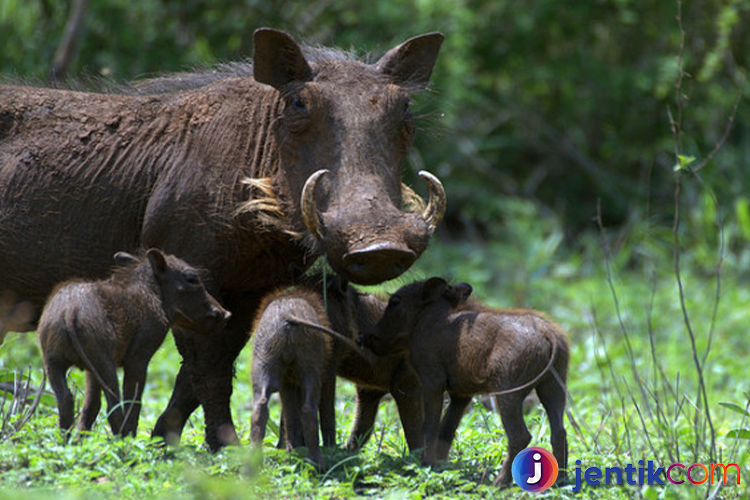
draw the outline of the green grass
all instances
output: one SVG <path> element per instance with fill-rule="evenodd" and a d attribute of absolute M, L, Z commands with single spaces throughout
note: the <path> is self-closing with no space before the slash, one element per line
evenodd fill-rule
<path fill-rule="evenodd" d="M 716 320 L 712 327 L 716 279 L 710 267 L 692 261 L 684 273 L 685 304 L 699 357 L 708 356 L 702 366 L 716 446 L 712 453 L 710 426 L 699 391 L 699 380 L 669 252 L 652 249 L 669 246 L 651 233 L 614 255 L 610 269 L 595 240 L 578 252 L 561 251 L 553 228 L 512 243 L 435 243 L 408 276 L 386 286 L 390 290 L 409 280 L 439 274 L 473 283 L 476 295 L 495 306 L 527 306 L 546 311 L 568 331 L 573 345 L 569 382 L 570 402 L 566 423 L 570 445 L 570 466 L 580 459 L 584 467 L 635 464 L 642 458 L 661 464 L 722 461 L 741 465 L 743 486 L 724 486 L 714 498 L 746 498 L 750 493 L 750 445 L 747 407 L 750 391 L 746 329 L 750 321 L 750 291 L 739 259 L 726 259 Z M 498 417 L 476 401 L 462 422 L 449 462 L 437 469 L 424 468 L 406 450 L 394 403 L 383 403 L 373 437 L 359 455 L 338 448 L 323 450 L 329 470 L 320 475 L 300 456 L 275 450 L 276 427 L 272 424 L 261 456 L 249 449 L 251 391 L 248 347 L 238 360 L 232 407 L 242 446 L 212 455 L 203 446 L 202 412 L 193 414 L 178 448 L 160 449 L 148 435 L 167 401 L 180 360 L 170 339 L 152 360 L 138 437 L 126 439 L 112 438 L 102 414 L 93 433 L 75 445 L 62 445 L 54 402 L 46 397 L 31 420 L 13 437 L 0 443 L 0 498 L 78 499 L 115 495 L 119 498 L 409 498 L 535 498 L 515 487 L 501 492 L 491 486 L 505 450 L 505 437 Z M 576 495 L 570 485 L 548 491 L 545 498 L 597 498 L 704 499 L 715 490 L 687 483 L 663 486 L 587 486 Z M 0 376 L 16 369 L 31 373 L 33 383 L 39 385 L 43 371 L 34 335 L 10 334 L 0 349 Z M 350 383 L 340 381 L 337 394 L 338 442 L 344 444 L 353 418 L 354 392 Z M 548 426 L 542 408 L 533 408 L 527 417 L 534 445 L 548 446 Z M 84 379 L 76 370 L 69 375 L 80 405 Z M 279 402 L 274 398 L 271 421 L 278 422 Z M 643 257 L 647 242 L 651 252 Z"/>

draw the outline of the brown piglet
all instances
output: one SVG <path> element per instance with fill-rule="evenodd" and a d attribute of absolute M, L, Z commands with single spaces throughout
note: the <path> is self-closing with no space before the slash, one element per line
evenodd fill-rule
<path fill-rule="evenodd" d="M 534 389 L 547 413 L 551 428 L 550 442 L 560 470 L 559 482 L 564 481 L 568 450 L 566 433 L 563 422 L 566 399 L 566 381 L 569 357 L 568 339 L 561 328 L 547 319 L 542 313 L 527 309 L 501 310 L 490 309 L 469 298 L 473 288 L 467 284 L 449 285 L 444 279 L 437 277 L 403 286 L 391 296 L 385 311 L 376 326 L 362 338 L 363 344 L 379 355 L 408 351 L 411 364 L 419 375 L 423 390 L 425 449 L 422 463 L 434 466 L 439 460 L 446 459 L 457 428 L 473 396 L 479 394 L 494 394 L 508 442 L 508 451 L 494 485 L 507 487 L 512 479 L 512 463 L 517 454 L 529 445 L 531 437 L 524 420 L 523 399 Z M 447 391 L 450 396 L 450 404 L 441 422 L 443 395 Z"/>
<path fill-rule="evenodd" d="M 109 423 L 113 434 L 135 435 L 139 419 L 141 399 L 146 379 L 148 363 L 165 338 L 170 326 L 201 334 L 208 334 L 223 327 L 231 315 L 207 291 L 197 270 L 178 258 L 152 248 L 143 255 L 135 256 L 125 252 L 115 254 L 116 269 L 108 279 L 96 281 L 67 281 L 57 286 L 46 303 L 39 324 L 38 332 L 46 370 L 57 401 L 61 428 L 66 431 L 66 439 L 74 419 L 74 400 L 66 381 L 66 371 L 74 365 L 86 371 L 85 398 L 78 429 L 90 431 L 100 410 L 102 389 L 106 398 Z M 122 367 L 124 373 L 121 393 L 116 368 Z"/>
<path fill-rule="evenodd" d="M 252 381 L 254 397 L 254 406 L 251 425 L 251 442 L 257 446 L 262 444 L 269 416 L 268 403 L 272 393 L 280 392 L 282 406 L 285 443 L 288 451 L 303 444 L 307 447 L 310 460 L 321 470 L 325 467 L 318 439 L 319 426 L 322 432 L 324 445 L 331 446 L 335 444 L 335 367 L 331 361 L 333 339 L 324 333 L 298 323 L 298 321 L 328 327 L 323 303 L 319 294 L 301 285 L 275 292 L 267 296 L 262 303 L 259 316 L 256 320 L 252 364 Z"/>

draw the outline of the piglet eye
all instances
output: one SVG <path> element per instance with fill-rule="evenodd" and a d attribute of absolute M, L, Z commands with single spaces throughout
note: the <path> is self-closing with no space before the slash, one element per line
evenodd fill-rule
<path fill-rule="evenodd" d="M 402 301 L 401 297 L 397 295 L 392 295 L 389 301 L 389 306 L 394 307 L 396 307 L 400 305 Z"/>
<path fill-rule="evenodd" d="M 183 277 L 185 282 L 192 285 L 197 285 L 201 282 L 200 281 L 197 275 L 193 273 L 185 273 Z"/>

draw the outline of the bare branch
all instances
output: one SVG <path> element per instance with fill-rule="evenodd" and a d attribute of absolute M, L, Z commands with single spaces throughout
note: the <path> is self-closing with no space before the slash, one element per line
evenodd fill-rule
<path fill-rule="evenodd" d="M 83 31 L 85 15 L 90 0 L 75 0 L 72 6 L 65 28 L 63 36 L 55 56 L 52 68 L 50 72 L 50 80 L 54 83 L 64 80 L 66 76 L 74 56 Z"/>

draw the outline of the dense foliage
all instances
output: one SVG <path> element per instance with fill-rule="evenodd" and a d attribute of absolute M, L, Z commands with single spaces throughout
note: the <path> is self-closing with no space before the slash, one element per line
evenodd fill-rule
<path fill-rule="evenodd" d="M 433 93 L 422 96 L 423 130 L 411 161 L 437 172 L 451 184 L 448 229 L 463 236 L 475 229 L 483 236 L 507 216 L 503 199 L 511 195 L 534 199 L 563 218 L 567 237 L 590 227 L 599 198 L 606 223 L 619 226 L 633 216 L 636 207 L 662 222 L 671 218 L 672 171 L 676 142 L 669 115 L 681 123 L 680 153 L 703 161 L 724 135 L 740 92 L 744 93 L 730 134 L 704 173 L 728 210 L 745 207 L 750 180 L 740 172 L 750 152 L 746 73 L 750 65 L 750 0 L 645 1 L 617 0 L 582 2 L 483 0 L 385 2 L 318 0 L 314 2 L 237 0 L 218 2 L 206 0 L 100 0 L 88 3 L 83 32 L 70 74 L 77 78 L 100 75 L 120 81 L 196 65 L 243 58 L 251 54 L 253 29 L 264 25 L 284 29 L 309 42 L 377 52 L 420 32 L 439 30 L 447 37 L 433 81 Z M 46 79 L 74 0 L 3 0 L 0 11 L 0 74 Z M 680 64 L 684 72 L 680 98 L 675 89 Z"/>

